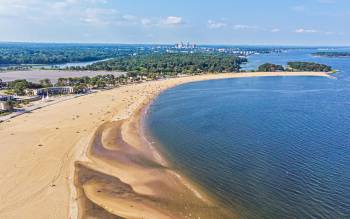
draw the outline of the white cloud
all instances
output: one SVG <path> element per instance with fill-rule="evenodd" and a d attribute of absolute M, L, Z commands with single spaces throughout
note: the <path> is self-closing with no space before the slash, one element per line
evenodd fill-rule
<path fill-rule="evenodd" d="M 66 0 L 68 1 L 62 1 L 53 3 L 50 7 L 55 10 L 62 10 L 69 6 L 70 4 L 74 4 L 75 2 L 70 1 Z"/>
<path fill-rule="evenodd" d="M 167 16 L 169 17 L 157 18 L 151 18 L 147 17 L 140 19 L 140 23 L 145 27 L 174 27 L 183 25 L 185 23 L 182 17 L 172 16 Z"/>
<path fill-rule="evenodd" d="M 126 21 L 135 21 L 139 18 L 138 17 L 133 15 L 127 14 L 123 15 L 122 14 L 122 18 Z"/>
<path fill-rule="evenodd" d="M 109 1 L 107 0 L 89 0 L 91 3 L 96 4 L 105 4 Z M 80 0 L 76 0 L 78 1 Z"/>
<path fill-rule="evenodd" d="M 141 24 L 145 26 L 152 26 L 152 24 L 153 24 L 151 19 L 147 18 L 143 18 L 142 20 L 141 18 Z"/>
<path fill-rule="evenodd" d="M 295 32 L 296 33 L 315 33 L 319 32 L 315 29 L 310 29 L 298 28 L 300 29 L 296 29 Z"/>
<path fill-rule="evenodd" d="M 207 24 L 209 29 L 216 29 L 223 28 L 227 26 L 228 25 L 224 22 L 209 20 L 208 20 Z"/>
<path fill-rule="evenodd" d="M 331 35 L 342 35 L 345 33 L 330 31 L 320 30 L 314 29 L 310 29 L 300 28 L 298 29 L 297 29 L 293 32 L 300 34 L 317 34 L 330 36 Z"/>
<path fill-rule="evenodd" d="M 207 25 L 208 28 L 211 29 L 218 29 L 226 27 L 234 28 L 232 29 L 239 31 L 239 30 L 244 31 L 254 31 L 269 32 L 276 33 L 282 31 L 278 28 L 271 28 L 273 29 L 258 26 L 256 25 L 237 24 L 231 24 L 225 21 L 220 21 L 208 20 Z"/>
<path fill-rule="evenodd" d="M 63 1 L 66 2 L 68 4 L 75 4 L 80 3 L 80 0 L 67 0 Z"/>
<path fill-rule="evenodd" d="M 282 31 L 278 28 L 275 28 L 271 29 L 272 34 L 273 33 L 276 33 Z"/>
<path fill-rule="evenodd" d="M 36 0 L 0 0 L 0 17 L 5 17 L 22 16 L 27 12 L 37 8 L 41 5 L 39 5 L 40 1 Z"/>
<path fill-rule="evenodd" d="M 91 24 L 99 25 L 108 24 L 112 21 L 114 16 L 116 16 L 117 12 L 116 10 L 112 9 L 93 8 L 87 8 L 81 17 L 80 20 L 86 23 Z"/>
<path fill-rule="evenodd" d="M 263 30 L 265 29 L 257 26 L 253 26 L 241 24 L 237 24 L 232 27 L 236 30 Z"/>
<path fill-rule="evenodd" d="M 183 19 L 182 17 L 174 16 L 169 16 L 167 17 L 162 20 L 162 24 L 172 26 L 182 25 L 184 22 L 183 23 Z"/>
<path fill-rule="evenodd" d="M 55 17 L 59 20 L 63 20 L 65 18 L 70 19 L 73 21 L 79 18 L 81 14 L 85 9 L 103 5 L 103 4 L 107 3 L 107 0 L 61 0 L 57 1 L 31 0 L 0 0 L 0 17 L 17 17 L 24 20 L 30 18 L 35 18 L 36 20 L 47 21 L 47 19 Z"/>
<path fill-rule="evenodd" d="M 113 26 L 130 25 L 134 25 L 140 23 L 140 21 L 138 17 L 133 15 L 127 14 L 123 14 L 118 11 L 114 9 L 100 8 L 87 8 L 82 14 L 79 20 L 87 24 L 96 25 L 109 25 Z"/>

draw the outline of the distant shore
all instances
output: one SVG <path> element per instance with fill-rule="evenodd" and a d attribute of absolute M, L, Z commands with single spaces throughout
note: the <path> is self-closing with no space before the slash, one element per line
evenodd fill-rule
<path fill-rule="evenodd" d="M 256 72 L 254 73 L 213 74 L 175 78 L 129 85 L 65 101 L 12 119 L 0 125 L 0 163 L 3 167 L 0 171 L 0 195 L 2 202 L 0 209 L 0 218 L 83 218 L 87 217 L 108 218 L 112 216 L 127 218 L 141 217 L 146 218 L 222 218 L 234 218 L 238 216 L 223 207 L 180 173 L 173 171 L 159 152 L 145 141 L 140 123 L 141 112 L 159 93 L 167 89 L 184 83 L 207 80 L 250 77 L 277 76 L 310 76 L 329 77 L 328 73 L 318 72 Z"/>

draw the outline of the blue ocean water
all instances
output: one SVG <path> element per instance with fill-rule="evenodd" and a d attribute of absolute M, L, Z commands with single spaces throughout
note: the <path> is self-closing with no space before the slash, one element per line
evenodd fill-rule
<path fill-rule="evenodd" d="M 315 77 L 270 77 L 231 79 L 191 83 L 179 86 L 162 93 L 150 107 L 146 120 L 146 124 L 153 138 L 163 146 L 166 153 L 176 168 L 188 175 L 220 200 L 225 205 L 245 218 L 264 218 L 268 219 L 293 218 L 350 218 L 350 59 L 324 58 L 315 58 L 310 55 L 311 49 L 307 49 L 279 55 L 273 54 L 251 57 L 251 62 L 257 65 L 267 61 L 280 64 L 296 60 L 312 60 L 332 65 L 336 69 L 340 70 L 335 79 Z"/>

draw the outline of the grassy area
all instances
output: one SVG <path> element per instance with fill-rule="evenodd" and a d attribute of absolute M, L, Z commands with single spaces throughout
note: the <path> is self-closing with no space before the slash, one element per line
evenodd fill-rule
<path fill-rule="evenodd" d="M 0 116 L 5 116 L 11 114 L 13 112 L 4 111 L 6 112 L 0 112 Z"/>

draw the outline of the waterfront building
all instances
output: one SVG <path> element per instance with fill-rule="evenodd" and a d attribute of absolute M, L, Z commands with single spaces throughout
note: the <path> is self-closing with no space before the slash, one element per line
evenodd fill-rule
<path fill-rule="evenodd" d="M 11 104 L 7 101 L 0 101 L 0 112 L 2 112 L 11 111 L 13 109 Z"/>
<path fill-rule="evenodd" d="M 11 95 L 0 95 L 0 101 L 9 101 L 14 100 L 14 97 Z"/>
<path fill-rule="evenodd" d="M 73 94 L 74 92 L 74 88 L 71 86 L 65 86 L 63 87 L 52 87 L 36 89 L 31 90 L 27 90 L 26 92 L 28 95 L 41 96 L 49 94 L 53 95 L 68 94 Z"/>

